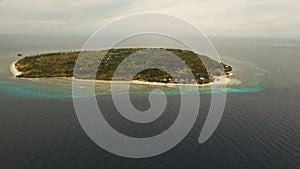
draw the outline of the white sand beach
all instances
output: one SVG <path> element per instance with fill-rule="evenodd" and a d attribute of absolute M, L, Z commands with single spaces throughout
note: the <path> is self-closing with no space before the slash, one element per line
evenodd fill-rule
<path fill-rule="evenodd" d="M 169 83 L 151 82 L 141 81 L 137 80 L 127 81 L 113 81 L 115 83 L 128 83 L 144 85 L 160 86 L 173 87 L 179 85 L 183 85 L 190 86 L 195 85 L 200 87 L 204 86 L 217 85 L 222 85 L 227 84 L 231 82 L 231 78 L 230 80 L 227 76 L 218 76 L 220 77 L 215 77 L 215 80 L 216 81 L 205 84 L 191 84 L 173 83 Z M 66 79 L 81 81 L 101 83 L 112 83 L 112 81 L 105 80 L 90 80 L 82 79 L 68 78 Z"/>
<path fill-rule="evenodd" d="M 18 71 L 15 66 L 15 65 L 17 61 L 16 61 L 12 63 L 10 67 L 11 72 L 12 72 L 14 77 L 16 77 L 22 74 L 22 72 Z"/>

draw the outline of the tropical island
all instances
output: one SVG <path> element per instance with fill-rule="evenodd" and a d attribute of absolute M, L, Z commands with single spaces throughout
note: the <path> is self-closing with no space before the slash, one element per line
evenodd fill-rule
<path fill-rule="evenodd" d="M 134 53 L 139 52 L 144 55 L 160 57 L 159 58 L 162 64 L 166 62 L 165 58 L 171 57 L 161 53 L 161 48 L 147 48 L 149 50 L 143 50 L 146 48 L 119 48 L 115 49 L 94 51 L 83 51 L 61 52 L 44 54 L 40 54 L 32 56 L 27 56 L 17 61 L 12 66 L 15 71 L 15 76 L 19 78 L 34 78 L 65 77 L 69 77 L 88 80 L 92 79 L 110 81 L 113 79 L 114 73 L 118 66 L 125 58 Z M 147 82 L 170 83 L 207 84 L 216 80 L 216 77 L 224 76 L 228 75 L 231 70 L 232 72 L 232 67 L 223 63 L 220 63 L 204 55 L 197 54 L 189 50 L 175 49 L 164 49 L 180 58 L 189 68 L 194 76 L 194 78 L 185 78 L 184 73 L 186 70 L 178 68 L 178 63 L 175 63 L 168 61 L 168 66 L 173 68 L 177 75 L 176 76 L 172 76 L 168 73 L 162 70 L 153 68 L 149 69 L 142 68 L 147 65 L 147 61 L 143 60 L 134 60 L 130 61 L 130 66 L 144 70 L 136 74 L 132 80 Z M 85 55 L 89 56 L 88 59 L 84 59 L 80 61 L 80 65 L 77 65 L 81 70 L 79 74 L 74 75 L 74 68 L 79 55 Z M 85 70 L 89 70 L 89 67 L 97 66 L 96 76 Z M 124 72 L 124 78 L 119 80 L 126 80 L 126 72 Z M 129 67 L 126 71 L 131 71 Z"/>

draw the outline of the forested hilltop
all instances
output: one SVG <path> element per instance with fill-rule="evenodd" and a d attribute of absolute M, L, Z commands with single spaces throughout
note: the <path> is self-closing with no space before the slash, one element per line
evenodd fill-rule
<path fill-rule="evenodd" d="M 131 67 L 136 69 L 143 70 L 136 75 L 132 80 L 138 80 L 152 82 L 175 83 L 194 83 L 203 84 L 208 83 L 214 79 L 212 77 L 224 75 L 232 70 L 231 66 L 216 62 L 208 57 L 203 55 L 199 55 L 189 50 L 173 49 L 164 49 L 180 58 L 191 70 L 195 78 L 184 78 L 184 72 L 188 70 L 178 68 L 178 63 L 165 59 L 172 56 L 171 54 L 161 53 L 162 50 L 157 48 L 152 48 L 145 50 L 142 50 L 146 48 L 122 48 L 120 49 L 114 49 L 98 51 L 85 51 L 81 52 L 77 51 L 73 52 L 63 52 L 43 54 L 28 56 L 16 62 L 15 66 L 18 71 L 23 73 L 17 77 L 33 78 L 50 77 L 73 77 L 74 68 L 79 54 L 87 56 L 80 60 L 80 65 L 77 65 L 77 68 L 80 68 L 79 74 L 74 78 L 87 79 L 95 79 L 95 75 L 92 75 L 91 72 L 84 70 L 90 70 L 89 68 L 94 67 L 101 63 L 97 69 L 96 78 L 98 80 L 112 80 L 113 74 L 122 61 L 131 54 L 138 53 L 142 55 L 153 56 L 157 57 L 162 61 L 157 64 L 163 63 L 174 69 L 177 75 L 173 76 L 162 70 L 153 68 L 151 69 L 145 69 L 145 65 L 149 62 L 145 60 L 130 60 L 130 66 L 124 72 L 124 78 L 119 80 L 127 80 L 126 73 L 131 71 Z M 209 72 L 205 67 L 209 67 Z M 102 59 L 100 63 L 100 58 Z"/>

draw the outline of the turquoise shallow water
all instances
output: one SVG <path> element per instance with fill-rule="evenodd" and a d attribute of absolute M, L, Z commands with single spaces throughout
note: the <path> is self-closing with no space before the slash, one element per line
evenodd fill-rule
<path fill-rule="evenodd" d="M 0 91 L 4 94 L 11 95 L 17 97 L 38 98 L 36 99 L 45 98 L 72 98 L 72 81 L 70 80 L 57 78 L 39 79 L 24 79 L 12 78 L 12 74 L 8 68 L 6 72 L 0 81 Z M 234 67 L 233 76 L 229 77 L 232 81 L 226 85 L 226 91 L 228 94 L 233 93 L 248 93 L 259 92 L 263 90 L 261 83 L 265 75 L 269 74 L 269 71 L 266 70 L 251 63 L 243 62 L 236 59 L 231 59 L 230 57 L 226 57 L 226 61 Z M 150 91 L 157 88 L 162 90 L 168 95 L 179 95 L 180 93 L 177 87 L 167 87 L 155 86 L 132 84 L 130 92 L 132 94 L 149 94 Z M 95 91 L 97 95 L 103 95 L 110 94 L 110 84 L 104 83 L 97 83 Z M 209 94 L 212 92 L 210 87 L 199 87 L 199 92 L 202 94 Z M 11 64 L 11 61 L 9 59 L 5 60 L 3 59 L 7 64 Z M 84 93 L 81 95 L 86 96 Z M 245 69 L 241 69 L 242 66 Z M 213 92 L 219 92 L 217 90 Z"/>
<path fill-rule="evenodd" d="M 66 90 L 61 90 L 58 88 L 52 88 L 52 92 L 48 90 L 50 89 L 45 86 L 28 84 L 19 84 L 14 81 L 0 81 L 0 88 L 1 94 L 6 95 L 10 95 L 16 97 L 34 98 L 38 99 L 47 98 L 66 98 L 71 96 L 70 93 L 65 91 Z"/>
<path fill-rule="evenodd" d="M 1 94 L 5 95 L 9 95 L 17 97 L 34 98 L 38 99 L 47 98 L 54 98 L 52 99 L 59 98 L 71 98 L 72 96 L 72 89 L 68 88 L 67 89 L 58 87 L 56 86 L 49 86 L 49 84 L 24 84 L 24 81 L 21 85 L 19 82 L 19 84 L 14 81 L 0 81 L 0 88 Z M 260 86 L 256 84 L 253 88 L 249 87 L 240 87 L 236 84 L 225 87 L 228 94 L 233 93 L 248 93 L 259 92 L 263 90 Z M 141 89 L 136 89 L 140 86 L 136 86 L 135 89 L 130 91 L 131 94 L 148 94 L 151 92 L 149 91 L 141 91 Z M 181 93 L 180 91 L 169 89 L 168 89 L 163 92 L 168 95 L 180 95 Z M 211 92 L 210 88 L 206 87 L 204 88 L 199 88 L 200 94 L 210 94 Z M 102 95 L 111 94 L 109 93 L 111 92 L 98 90 L 96 94 L 97 95 Z M 217 89 L 214 93 L 218 93 Z M 158 87 L 153 87 L 159 89 L 161 89 Z M 83 94 L 82 96 L 88 96 Z"/>

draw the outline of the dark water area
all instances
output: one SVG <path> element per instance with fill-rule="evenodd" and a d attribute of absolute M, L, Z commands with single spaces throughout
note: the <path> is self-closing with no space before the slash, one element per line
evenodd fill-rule
<path fill-rule="evenodd" d="M 77 118 L 71 97 L 63 97 L 71 95 L 67 89 L 70 85 L 68 81 L 58 87 L 51 83 L 18 80 L 12 79 L 9 70 L 9 65 L 17 58 L 6 53 L 17 53 L 16 49 L 10 51 L 2 49 L 0 83 L 0 168 L 11 168 L 15 169 L 32 168 L 44 169 L 63 168 L 107 169 L 124 168 L 168 169 L 197 168 L 280 168 L 285 169 L 300 168 L 300 78 L 298 69 L 300 48 L 299 41 L 293 40 L 280 40 L 211 38 L 223 60 L 235 67 L 233 81 L 237 79 L 243 82 L 236 85 L 229 86 L 225 108 L 222 119 L 217 129 L 208 141 L 203 144 L 198 144 L 198 138 L 207 115 L 210 104 L 210 94 L 201 94 L 201 102 L 199 115 L 193 128 L 181 143 L 166 153 L 153 157 L 142 159 L 133 159 L 116 156 L 104 150 L 94 143 L 83 130 Z M 105 118 L 117 131 L 133 137 L 148 137 L 161 132 L 168 128 L 174 121 L 178 112 L 180 96 L 176 94 L 167 95 L 168 99 L 168 107 L 162 116 L 152 123 L 143 125 L 129 122 L 116 113 L 110 95 L 97 96 L 98 105 L 103 110 Z M 148 94 L 131 94 L 131 100 L 138 109 L 143 110 L 149 108 Z M 80 46 L 81 40 L 73 48 Z M 50 46 L 56 47 L 51 44 L 46 44 Z"/>
<path fill-rule="evenodd" d="M 295 168 L 299 168 L 300 143 L 299 104 L 295 101 L 290 100 L 291 96 L 297 98 L 300 92 L 275 93 L 270 91 L 252 94 L 228 94 L 227 103 L 221 122 L 213 136 L 205 144 L 199 144 L 197 140 L 208 110 L 210 98 L 207 94 L 201 97 L 201 110 L 198 118 L 191 132 L 181 143 L 171 150 L 161 155 L 145 159 L 129 159 L 113 155 L 102 149 L 90 140 L 81 127 L 74 111 L 72 100 L 68 99 L 55 99 L 47 100 L 7 98 L 1 98 L 1 110 L 5 110 L 5 113 L 1 113 L 1 126 L 0 130 L 1 142 L 1 166 L 5 168 Z M 162 128 L 172 124 L 174 118 L 171 114 L 176 114 L 176 110 L 170 108 L 167 112 L 169 116 L 162 117 L 163 120 L 157 121 L 155 127 L 140 127 L 130 131 L 131 126 L 119 119 L 117 115 L 105 114 L 109 121 L 116 121 L 111 123 L 119 131 L 130 136 L 148 136 L 135 133 L 140 132 L 154 134 Z M 108 107 L 113 107 L 110 96 L 102 96 L 97 99 Z M 148 104 L 140 101 L 142 96 L 132 98 L 133 103 Z M 176 103 L 177 97 L 171 95 L 169 98 L 171 105 Z"/>

